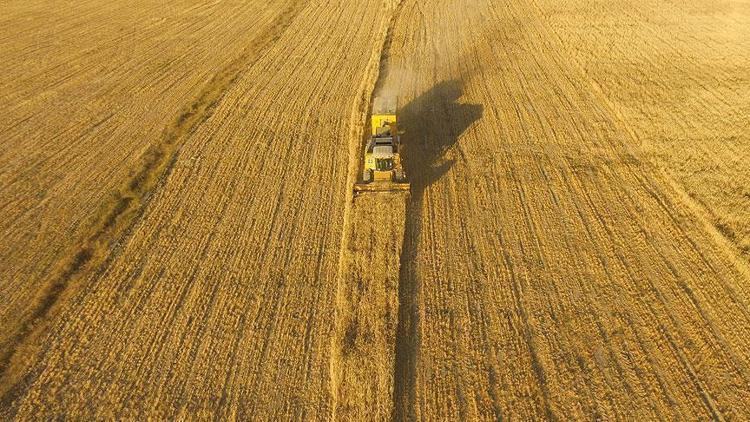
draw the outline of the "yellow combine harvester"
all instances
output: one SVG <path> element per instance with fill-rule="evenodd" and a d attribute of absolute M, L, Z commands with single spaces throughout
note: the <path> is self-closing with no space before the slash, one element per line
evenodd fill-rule
<path fill-rule="evenodd" d="M 361 180 L 354 187 L 355 193 L 370 192 L 384 192 L 409 191 L 410 187 L 402 164 L 400 136 L 398 129 L 396 112 L 397 108 L 397 102 L 395 98 L 389 97 L 376 97 L 373 104 L 371 123 L 371 136 L 365 147 L 364 156 L 364 166 Z"/>

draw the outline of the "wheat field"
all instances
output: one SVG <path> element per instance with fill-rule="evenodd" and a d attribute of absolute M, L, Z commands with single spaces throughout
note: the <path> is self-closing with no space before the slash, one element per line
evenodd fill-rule
<path fill-rule="evenodd" d="M 0 6 L 0 185 L 0 415 L 4 419 L 257 419 L 262 420 L 747 419 L 750 403 L 750 3 L 740 0 L 678 2 L 579 0 L 317 0 L 132 2 L 9 0 Z M 352 186 L 359 175 L 372 97 L 397 94 L 410 193 L 352 195 Z"/>

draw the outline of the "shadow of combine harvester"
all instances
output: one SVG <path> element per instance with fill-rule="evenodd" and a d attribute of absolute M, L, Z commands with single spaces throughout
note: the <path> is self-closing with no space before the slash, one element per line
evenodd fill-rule
<path fill-rule="evenodd" d="M 418 97 L 400 109 L 400 119 L 406 131 L 404 144 L 405 154 L 405 166 L 411 180 L 414 203 L 420 198 L 423 191 L 448 171 L 455 162 L 452 160 L 445 160 L 445 155 L 458 141 L 463 132 L 483 115 L 483 106 L 476 104 L 461 104 L 457 102 L 463 93 L 463 83 L 457 79 L 440 83 Z"/>
<path fill-rule="evenodd" d="M 420 341 L 419 334 L 419 304 L 420 287 L 417 272 L 418 247 L 421 239 L 425 191 L 450 170 L 456 160 L 446 158 L 446 154 L 457 143 L 464 131 L 483 116 L 483 106 L 476 104 L 462 104 L 457 102 L 463 94 L 464 84 L 458 80 L 450 80 L 438 84 L 400 109 L 399 118 L 405 130 L 404 141 L 404 165 L 411 182 L 411 195 L 408 204 L 400 263 L 399 300 L 399 315 L 397 328 L 394 401 L 394 420 L 414 420 L 415 390 L 417 359 Z"/>

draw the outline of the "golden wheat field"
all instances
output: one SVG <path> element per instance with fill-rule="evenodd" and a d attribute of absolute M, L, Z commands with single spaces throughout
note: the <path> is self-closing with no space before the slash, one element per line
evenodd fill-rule
<path fill-rule="evenodd" d="M 750 3 L 745 0 L 451 0 L 83 1 L 9 0 L 0 3 L 0 312 L 0 419 L 498 420 L 502 419 L 741 420 L 750 418 Z M 374 96 L 398 96 L 404 166 L 411 183 L 410 193 L 354 193 Z"/>

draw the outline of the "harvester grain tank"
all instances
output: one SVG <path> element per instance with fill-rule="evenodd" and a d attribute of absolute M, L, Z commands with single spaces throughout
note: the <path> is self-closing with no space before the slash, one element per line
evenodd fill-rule
<path fill-rule="evenodd" d="M 409 191 L 410 187 L 403 166 L 401 154 L 402 148 L 397 119 L 397 99 L 393 97 L 376 97 L 373 103 L 370 126 L 371 130 L 370 137 L 365 147 L 363 161 L 363 168 L 361 180 L 354 187 L 355 193 L 370 192 L 382 192 Z"/>

